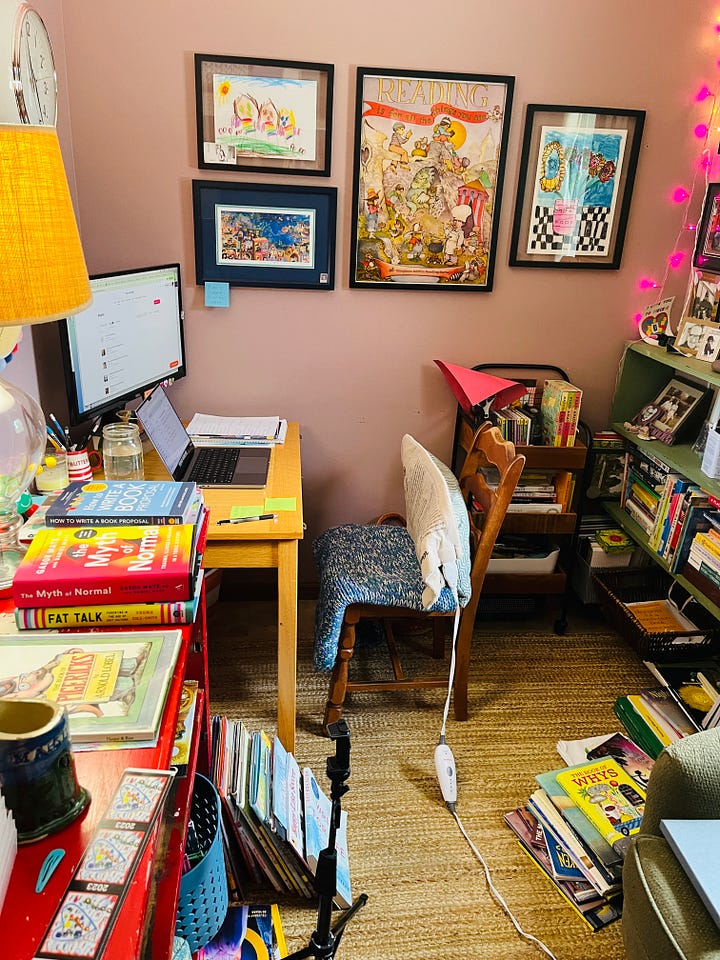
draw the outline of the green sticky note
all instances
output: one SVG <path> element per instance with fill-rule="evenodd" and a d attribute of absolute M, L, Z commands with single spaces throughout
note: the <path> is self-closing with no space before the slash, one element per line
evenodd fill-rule
<path fill-rule="evenodd" d="M 252 505 L 250 506 L 233 506 L 230 510 L 230 518 L 233 519 L 237 518 L 258 516 L 265 512 L 262 505 Z"/>
<path fill-rule="evenodd" d="M 288 511 L 296 511 L 296 497 L 276 497 L 274 498 L 266 498 L 264 510 L 265 512 Z"/>

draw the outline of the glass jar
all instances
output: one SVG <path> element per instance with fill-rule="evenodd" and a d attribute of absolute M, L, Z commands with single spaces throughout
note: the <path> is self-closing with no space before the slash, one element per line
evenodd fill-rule
<path fill-rule="evenodd" d="M 105 478 L 109 480 L 144 480 L 144 465 L 142 444 L 138 426 L 133 423 L 111 423 L 103 426 L 102 445 L 102 453 Z"/>

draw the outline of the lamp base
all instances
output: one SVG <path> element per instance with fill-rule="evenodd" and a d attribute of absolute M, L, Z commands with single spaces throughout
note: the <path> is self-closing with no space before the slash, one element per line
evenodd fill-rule
<path fill-rule="evenodd" d="M 11 595 L 13 579 L 16 571 L 26 552 L 26 547 L 18 542 L 18 532 L 23 522 L 18 512 L 0 512 L 0 599 Z"/>

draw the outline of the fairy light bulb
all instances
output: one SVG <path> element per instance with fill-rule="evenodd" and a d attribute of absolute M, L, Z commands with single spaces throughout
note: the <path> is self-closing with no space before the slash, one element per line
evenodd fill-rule
<path fill-rule="evenodd" d="M 695 96 L 695 100 L 698 102 L 702 102 L 709 97 L 712 96 L 712 91 L 706 86 L 708 85 L 703 85 L 698 91 Z"/>
<path fill-rule="evenodd" d="M 694 129 L 695 136 L 699 139 L 703 139 L 707 136 L 709 129 L 708 124 L 697 124 Z"/>
<path fill-rule="evenodd" d="M 644 290 L 646 289 L 657 288 L 660 286 L 656 281 L 649 278 L 642 278 L 639 282 L 639 287 Z"/>
<path fill-rule="evenodd" d="M 689 192 L 685 188 L 681 186 L 674 189 L 672 194 L 672 198 L 675 203 L 682 203 L 690 197 Z"/>
<path fill-rule="evenodd" d="M 680 265 L 684 259 L 685 255 L 682 251 L 675 251 L 670 255 L 669 260 L 670 265 L 673 269 L 677 269 Z"/>

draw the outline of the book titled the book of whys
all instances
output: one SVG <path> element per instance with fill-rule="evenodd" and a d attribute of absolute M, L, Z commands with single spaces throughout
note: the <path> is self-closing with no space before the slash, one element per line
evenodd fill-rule
<path fill-rule="evenodd" d="M 154 738 L 157 732 L 180 649 L 182 635 L 180 630 L 110 632 L 50 634 L 34 633 L 28 636 L 0 636 L 0 696 L 16 699 L 40 698 L 63 704 L 68 711 L 71 740 L 79 743 L 88 742 L 146 740 Z"/>
<path fill-rule="evenodd" d="M 607 757 L 596 761 L 577 765 L 558 772 L 557 779 L 570 798 L 617 852 L 624 856 L 631 836 L 639 830 L 645 805 L 645 792 L 613 757 Z"/>

